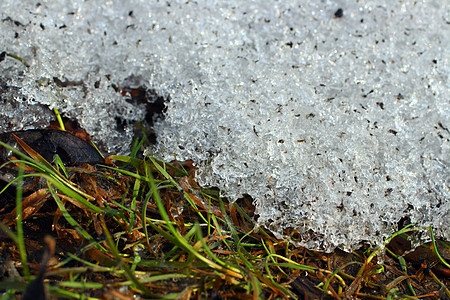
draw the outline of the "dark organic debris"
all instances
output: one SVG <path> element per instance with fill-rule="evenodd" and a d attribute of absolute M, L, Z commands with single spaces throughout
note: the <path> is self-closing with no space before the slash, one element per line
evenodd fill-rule
<path fill-rule="evenodd" d="M 92 164 L 105 162 L 104 160 L 95 148 L 88 142 L 65 131 L 53 129 L 35 129 L 37 130 L 19 131 L 1 134 L 0 135 L 0 141 L 10 145 L 22 151 L 14 135 L 20 139 L 26 144 L 41 155 L 45 159 L 50 162 L 53 160 L 55 155 L 58 154 L 64 164 L 69 165 L 76 165 L 84 163 L 88 163 Z M 8 161 L 12 154 L 8 149 L 0 148 L 0 161 Z"/>
<path fill-rule="evenodd" d="M 343 17 L 343 10 L 344 9 L 341 8 L 337 9 L 335 13 L 334 12 L 334 16 L 337 18 L 339 18 Z"/>
<path fill-rule="evenodd" d="M 126 87 L 121 90 L 122 95 L 130 97 L 126 100 L 136 106 L 145 105 L 145 109 L 146 113 L 145 118 L 143 129 L 145 129 L 148 139 L 151 144 L 156 144 L 156 134 L 153 130 L 153 126 L 154 120 L 159 119 L 164 119 L 164 114 L 167 110 L 166 103 L 170 101 L 169 97 L 164 97 L 158 94 L 156 90 L 145 88 L 147 87 L 129 88 Z M 119 129 L 125 121 L 120 119 L 117 120 L 118 124 Z M 137 133 L 139 138 L 141 133 L 138 131 Z"/>
<path fill-rule="evenodd" d="M 48 262 L 53 255 L 55 248 L 55 239 L 50 236 L 46 236 L 45 241 L 46 245 L 39 273 L 36 279 L 35 279 L 29 283 L 25 291 L 22 300 L 43 300 L 48 299 L 45 289 L 44 285 L 44 281 L 45 273 L 47 269 Z"/>

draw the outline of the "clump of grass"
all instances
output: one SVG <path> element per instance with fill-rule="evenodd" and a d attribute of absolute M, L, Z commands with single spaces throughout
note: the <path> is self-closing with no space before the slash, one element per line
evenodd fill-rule
<path fill-rule="evenodd" d="M 32 256 L 32 244 L 37 238 L 36 232 L 51 231 L 56 238 L 56 254 L 46 273 L 45 285 L 50 297 L 60 297 L 78 299 L 129 298 L 137 295 L 146 299 L 318 299 L 322 298 L 339 299 L 353 298 L 383 299 L 404 298 L 408 299 L 450 297 L 448 286 L 449 267 L 437 250 L 448 248 L 448 243 L 438 243 L 433 238 L 432 251 L 423 259 L 406 261 L 405 256 L 398 254 L 401 248 L 392 246 L 389 242 L 402 240 L 408 233 L 417 230 L 412 226 L 404 227 L 387 241 L 386 252 L 366 246 L 351 254 L 340 252 L 325 254 L 295 247 L 287 241 L 279 240 L 254 223 L 254 210 L 250 199 L 245 198 L 231 204 L 226 203 L 215 189 L 202 189 L 196 184 L 192 164 L 168 163 L 151 156 L 140 159 L 136 158 L 142 143 L 136 143 L 131 156 L 112 156 L 107 159 L 109 165 L 66 167 L 57 158 L 54 165 L 44 160 L 37 152 L 22 144 L 28 156 L 2 143 L 0 145 L 11 150 L 19 159 L 8 162 L 2 166 L 18 165 L 16 204 L 15 211 L 3 212 L 1 228 L 11 239 L 0 246 L 0 251 L 12 253 L 10 259 L 21 263 L 16 267 L 20 275 L 4 279 L 0 284 L 3 299 L 10 299 L 22 293 L 38 271 L 39 259 Z M 33 193 L 23 198 L 21 182 L 31 176 L 42 178 L 45 182 L 38 195 Z M 44 212 L 22 213 L 29 209 L 33 199 L 39 202 Z M 35 228 L 35 224 L 50 224 L 51 229 Z M 384 263 L 376 263 L 374 257 L 384 255 Z M 436 274 L 437 270 L 447 272 L 447 276 Z"/>

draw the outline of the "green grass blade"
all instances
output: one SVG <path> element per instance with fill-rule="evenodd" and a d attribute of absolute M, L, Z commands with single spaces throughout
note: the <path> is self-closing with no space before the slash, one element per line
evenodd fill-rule
<path fill-rule="evenodd" d="M 134 273 L 122 259 L 120 254 L 109 231 L 106 226 L 105 221 L 101 217 L 101 225 L 103 229 L 104 235 L 105 233 L 107 243 L 118 263 L 118 265 L 125 273 L 128 279 L 139 289 L 147 296 L 154 298 L 160 298 L 155 295 L 145 286 L 137 279 Z"/>
<path fill-rule="evenodd" d="M 141 184 L 140 186 L 141 181 L 138 179 L 136 179 L 134 185 L 132 195 L 131 207 L 130 207 L 132 212 L 130 215 L 129 225 L 129 229 L 128 232 L 131 233 L 131 230 L 132 232 L 134 226 L 135 218 L 136 212 L 135 214 L 136 208 L 136 200 L 139 194 L 140 188 Z"/>
<path fill-rule="evenodd" d="M 83 300 L 81 299 L 92 300 L 101 300 L 98 298 L 90 297 L 86 297 L 85 295 L 78 292 L 69 291 L 56 286 L 53 286 L 49 285 L 48 287 L 50 295 L 53 296 L 58 297 L 58 299 L 69 298 Z"/>
<path fill-rule="evenodd" d="M 58 207 L 61 211 L 63 216 L 74 229 L 81 235 L 85 238 L 92 242 L 94 241 L 94 239 L 88 232 L 84 230 L 80 224 L 74 219 L 73 218 L 66 209 L 64 205 L 59 197 L 56 193 L 51 184 L 47 184 L 48 188 L 54 199 L 57 204 Z"/>
<path fill-rule="evenodd" d="M 133 143 L 132 149 L 131 149 L 129 157 L 136 158 L 137 154 L 142 147 L 146 139 L 145 135 L 138 143 L 136 139 Z"/>
<path fill-rule="evenodd" d="M 150 157 L 149 158 L 150 160 L 159 172 L 167 179 L 172 183 L 174 187 L 176 187 L 179 191 L 183 191 L 181 187 L 178 183 L 178 182 L 173 179 L 164 168 L 159 165 L 159 164 L 154 158 Z"/>
<path fill-rule="evenodd" d="M 142 181 L 149 182 L 149 179 L 144 176 L 138 174 L 125 170 L 118 168 L 105 165 L 98 165 L 102 167 L 103 167 L 116 171 L 120 173 L 128 176 L 133 177 Z"/>
<path fill-rule="evenodd" d="M 59 155 L 57 154 L 56 153 L 54 160 L 54 162 L 56 166 L 58 171 L 61 170 L 65 176 L 65 178 L 68 178 L 68 174 L 66 169 Z"/>
<path fill-rule="evenodd" d="M 95 213 L 103 213 L 104 209 L 98 207 L 94 205 L 83 197 L 83 196 L 78 193 L 64 183 L 52 177 L 45 174 L 41 174 L 40 176 L 44 178 L 50 183 L 56 187 L 60 192 L 73 199 Z M 89 195 L 90 199 L 92 199 L 91 195 L 90 197 Z"/>
<path fill-rule="evenodd" d="M 63 281 L 58 284 L 61 287 L 65 287 L 77 289 L 83 289 L 81 290 L 90 289 L 99 289 L 104 287 L 104 284 L 91 282 L 85 282 L 67 281 Z"/>
<path fill-rule="evenodd" d="M 432 226 L 430 224 L 430 232 L 433 248 L 433 250 L 435 254 L 438 258 L 441 263 L 445 266 L 450 269 L 450 265 L 445 261 L 439 253 L 437 247 L 436 242 L 435 240 Z"/>
<path fill-rule="evenodd" d="M 61 130 L 64 131 L 66 130 L 65 127 L 64 123 L 58 109 L 55 107 L 54 106 L 53 110 L 55 114 L 56 118 L 58 122 L 58 124 Z"/>
<path fill-rule="evenodd" d="M 25 66 L 28 68 L 31 66 L 22 58 L 14 54 L 10 53 L 6 53 L 6 56 L 13 58 L 19 61 Z"/>
<path fill-rule="evenodd" d="M 17 239 L 20 256 L 22 262 L 23 270 L 26 280 L 30 282 L 30 275 L 28 266 L 27 261 L 27 255 L 24 242 L 22 217 L 23 215 L 22 205 L 23 177 L 24 169 L 24 165 L 22 162 L 19 166 L 19 170 L 18 177 L 19 178 L 16 191 L 16 223 Z"/>
<path fill-rule="evenodd" d="M 210 260 L 202 255 L 191 246 L 181 235 L 174 227 L 171 223 L 168 215 L 163 204 L 158 192 L 155 182 L 151 173 L 149 175 L 150 187 L 153 193 L 153 197 L 156 203 L 161 216 L 166 223 L 169 230 L 173 236 L 173 240 L 176 244 L 176 245 L 195 256 L 198 259 L 206 264 L 212 268 L 223 272 L 227 271 L 221 266 Z M 234 270 L 229 270 L 227 273 L 237 278 L 243 278 L 239 271 L 237 272 Z"/>

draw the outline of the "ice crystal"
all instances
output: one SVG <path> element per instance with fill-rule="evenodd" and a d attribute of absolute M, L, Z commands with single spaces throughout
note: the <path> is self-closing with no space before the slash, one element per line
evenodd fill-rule
<path fill-rule="evenodd" d="M 364 241 L 380 245 L 395 231 L 401 218 L 424 227 L 434 226 L 437 236 L 449 239 L 449 88 L 449 12 L 440 1 L 415 2 L 405 1 L 380 2 L 376 1 L 167 1 L 161 2 L 135 1 L 58 1 L 44 2 L 24 1 L 20 6 L 11 0 L 0 2 L 1 13 L 0 34 L 3 50 L 21 56 L 31 64 L 29 69 L 8 57 L 0 66 L 14 68 L 24 74 L 11 76 L 11 82 L 30 103 L 57 107 L 68 116 L 76 118 L 95 137 L 106 142 L 110 149 L 125 151 L 131 137 L 131 123 L 144 117 L 143 108 L 129 103 L 114 88 L 125 84 L 146 87 L 170 98 L 165 119 L 157 123 L 158 144 L 148 152 L 155 152 L 167 159 L 193 159 L 200 167 L 197 176 L 203 186 L 217 186 L 232 202 L 246 193 L 254 199 L 259 222 L 286 239 L 286 229 L 296 229 L 301 237 L 296 243 L 313 249 L 330 251 L 337 247 L 350 251 Z M 128 125 L 121 131 L 116 124 L 119 118 Z"/>

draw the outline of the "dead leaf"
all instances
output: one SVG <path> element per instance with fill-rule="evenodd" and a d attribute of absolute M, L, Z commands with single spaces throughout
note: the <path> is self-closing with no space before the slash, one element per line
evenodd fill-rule
<path fill-rule="evenodd" d="M 17 137 L 47 161 L 51 162 L 56 154 L 58 154 L 64 164 L 73 165 L 85 163 L 89 163 L 93 164 L 98 163 L 104 163 L 104 159 L 92 145 L 82 139 L 64 131 L 53 129 L 35 129 L 37 130 L 17 131 L 8 133 L 0 134 L 0 141 L 4 142 L 18 149 L 19 143 L 23 149 L 23 145 L 14 138 Z M 6 149 L 0 149 L 0 161 L 8 161 L 11 155 L 10 151 Z"/>
<path fill-rule="evenodd" d="M 44 205 L 48 198 L 50 194 L 49 194 L 47 189 L 40 189 L 23 199 L 22 206 L 22 219 L 24 220 L 38 212 L 40 208 Z M 15 209 L 6 215 L 2 222 L 7 226 L 11 226 L 16 220 L 16 209 Z"/>

